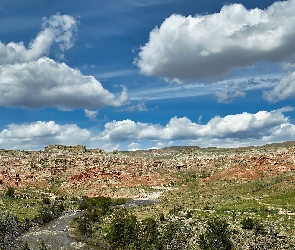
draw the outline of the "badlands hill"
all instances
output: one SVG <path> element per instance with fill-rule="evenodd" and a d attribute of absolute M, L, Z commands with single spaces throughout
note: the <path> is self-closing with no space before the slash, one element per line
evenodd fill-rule
<path fill-rule="evenodd" d="M 130 207 L 123 218 L 136 218 L 137 228 L 145 229 L 145 222 L 154 223 L 152 228 L 161 239 L 167 240 L 165 232 L 169 232 L 169 243 L 175 247 L 170 249 L 216 249 L 216 238 L 220 239 L 220 244 L 227 245 L 227 249 L 261 249 L 269 250 L 286 249 L 295 249 L 295 142 L 284 142 L 257 147 L 225 148 L 176 147 L 130 152 L 122 152 L 116 151 L 108 153 L 100 149 L 88 149 L 84 146 L 49 145 L 42 151 L 0 150 L 0 189 L 2 193 L 0 201 L 0 208 L 4 213 L 0 219 L 0 225 L 15 225 L 20 224 L 12 234 L 6 233 L 4 238 L 0 238 L 0 249 L 21 249 L 19 248 L 8 248 L 5 244 L 17 243 L 16 237 L 21 234 L 25 224 L 31 226 L 48 222 L 61 215 L 65 211 L 81 209 L 81 204 L 90 206 L 73 224 L 72 236 L 91 245 L 110 244 L 104 236 L 110 228 L 110 224 L 120 206 L 102 216 L 102 209 L 92 205 L 107 198 L 102 196 L 117 198 L 138 198 L 130 201 L 147 201 L 149 206 Z M 85 225 L 85 217 L 92 234 L 88 234 L 78 225 Z M 111 199 L 114 204 L 125 199 Z M 7 217 L 6 212 L 13 215 Z M 161 201 L 154 203 L 157 198 Z"/>
<path fill-rule="evenodd" d="M 148 187 L 157 186 L 172 186 L 186 178 L 193 179 L 197 181 L 209 182 L 217 179 L 233 183 L 231 184 L 272 178 L 283 174 L 289 176 L 290 182 L 286 182 L 286 188 L 293 184 L 293 177 L 295 170 L 295 142 L 285 142 L 256 147 L 247 147 L 226 149 L 222 148 L 177 147 L 129 152 L 122 152 L 116 151 L 108 153 L 100 149 L 87 149 L 84 145 L 72 146 L 52 145 L 48 146 L 42 151 L 0 150 L 0 189 L 5 190 L 9 185 L 21 189 L 49 189 L 53 192 L 58 192 L 70 196 L 93 196 L 104 195 L 114 197 L 137 197 L 142 195 Z"/>

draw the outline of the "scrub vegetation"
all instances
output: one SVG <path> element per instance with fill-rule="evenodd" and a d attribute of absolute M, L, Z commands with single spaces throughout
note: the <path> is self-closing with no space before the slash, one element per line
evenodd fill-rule
<path fill-rule="evenodd" d="M 0 199 L 0 249 L 30 249 L 30 242 L 20 242 L 18 237 L 31 227 L 47 223 L 69 211 L 80 211 L 69 226 L 69 237 L 103 249 L 153 249 L 157 250 L 172 249 L 202 250 L 287 249 L 295 249 L 295 162 L 295 147 L 289 143 L 262 147 L 254 147 L 237 149 L 197 148 L 170 148 L 160 151 L 120 152 L 104 155 L 108 160 L 113 157 L 118 168 L 122 168 L 121 157 L 126 163 L 130 156 L 133 164 L 149 161 L 152 167 L 146 167 L 146 171 L 134 176 L 148 181 L 144 185 L 139 182 L 130 186 L 111 184 L 105 185 L 104 195 L 75 195 L 69 192 L 63 192 L 66 179 L 51 178 L 49 185 L 44 188 L 33 186 L 22 187 L 14 185 L 3 188 Z M 88 166 L 91 175 L 86 172 L 87 167 L 83 168 L 83 175 L 79 175 L 75 171 L 72 179 L 82 185 L 84 178 L 90 183 L 89 177 L 98 176 L 92 166 Z M 131 194 L 138 194 L 138 198 L 150 201 L 140 205 L 128 206 L 132 200 Z M 164 180 L 161 186 L 146 185 L 151 181 L 151 176 Z M 131 175 L 128 171 L 127 177 L 117 171 L 114 176 L 121 181 Z M 40 249 L 48 249 L 46 241 L 40 243 Z M 106 175 L 106 169 L 99 175 Z M 107 174 L 111 176 L 109 169 Z"/>

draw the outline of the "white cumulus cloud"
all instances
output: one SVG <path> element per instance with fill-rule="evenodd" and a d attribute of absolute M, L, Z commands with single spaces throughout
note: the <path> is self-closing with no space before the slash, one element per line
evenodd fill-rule
<path fill-rule="evenodd" d="M 98 111 L 93 111 L 85 109 L 84 112 L 85 112 L 85 116 L 89 119 L 91 120 L 95 120 L 98 114 Z"/>
<path fill-rule="evenodd" d="M 214 117 L 205 124 L 201 125 L 185 117 L 180 118 L 174 117 L 165 125 L 136 122 L 131 120 L 115 121 L 106 123 L 103 131 L 97 131 L 97 129 L 87 129 L 81 128 L 75 124 L 58 124 L 53 121 L 40 121 L 22 124 L 8 124 L 0 133 L 0 142 L 1 148 L 14 149 L 39 150 L 50 144 L 56 144 L 73 145 L 82 144 L 90 148 L 101 148 L 108 151 L 112 151 L 118 149 L 123 150 L 144 148 L 147 142 L 151 143 L 160 147 L 179 144 L 184 145 L 195 145 L 203 147 L 213 146 L 226 147 L 234 147 L 254 145 L 261 145 L 269 143 L 291 140 L 295 140 L 295 126 L 284 113 L 294 111 L 290 106 L 272 111 L 260 111 L 253 114 L 244 112 L 244 113 L 222 117 L 218 116 Z M 122 145 L 128 143 L 125 149 Z"/>
<path fill-rule="evenodd" d="M 242 67 L 252 65 L 258 62 L 264 61 L 277 62 L 281 61 L 294 63 L 295 47 L 294 38 L 295 40 L 295 0 L 287 0 L 289 1 L 276 2 L 265 10 L 257 9 L 247 10 L 242 4 L 235 4 L 224 6 L 219 13 L 191 16 L 186 17 L 178 14 L 173 14 L 163 22 L 159 28 L 157 26 L 150 34 L 149 41 L 143 46 L 135 62 L 143 74 L 157 76 L 172 80 L 212 79 L 220 76 L 228 72 L 235 67 Z"/>
<path fill-rule="evenodd" d="M 57 44 L 62 53 L 66 50 L 70 49 L 73 45 L 76 28 L 76 21 L 72 16 L 57 14 L 48 18 L 43 18 L 42 30 L 30 44 L 28 49 L 24 46 L 23 42 L 17 43 L 11 42 L 6 45 L 0 42 L 0 106 L 9 106 L 31 108 L 38 108 L 53 107 L 65 110 L 77 108 L 84 108 L 88 109 L 93 108 L 97 109 L 106 106 L 120 106 L 129 102 L 129 97 L 127 93 L 127 89 L 123 88 L 122 93 L 116 96 L 103 88 L 102 84 L 92 76 L 84 76 L 78 69 L 73 69 L 66 64 L 54 61 L 47 56 L 52 45 Z"/>
<path fill-rule="evenodd" d="M 2 148 L 9 149 L 16 149 L 37 150 L 41 149 L 50 144 L 75 145 L 80 144 L 84 144 L 91 138 L 91 134 L 88 130 L 79 128 L 77 125 L 73 124 L 60 125 L 55 123 L 54 121 L 45 122 L 41 121 L 34 122 L 25 124 L 10 124 L 4 129 L 0 133 L 0 143 Z"/>
<path fill-rule="evenodd" d="M 102 87 L 101 83 L 91 76 L 84 76 L 79 70 L 71 68 L 64 63 L 58 63 L 51 59 L 44 57 L 35 61 L 2 66 L 0 69 L 0 105 L 5 106 L 17 106 L 29 108 L 33 108 L 56 107 L 62 109 L 85 108 L 100 108 L 104 106 L 119 106 L 128 102 L 128 95 L 125 89 L 118 98 Z"/>
<path fill-rule="evenodd" d="M 28 50 L 22 42 L 17 43 L 13 42 L 6 44 L 0 43 L 0 64 L 8 64 L 28 62 L 33 61 L 43 56 L 48 54 L 51 46 L 55 43 L 59 44 L 59 47 L 62 52 L 72 47 L 74 42 L 74 34 L 77 28 L 76 25 L 76 21 L 72 16 L 56 14 L 48 18 L 43 18 L 42 30 L 37 36 L 29 45 Z"/>
<path fill-rule="evenodd" d="M 260 139 L 280 131 L 282 125 L 287 126 L 295 126 L 290 124 L 289 118 L 282 113 L 293 111 L 292 107 L 287 107 L 282 109 L 276 110 L 270 112 L 264 111 L 260 111 L 254 114 L 245 112 L 240 114 L 232 115 L 228 115 L 224 117 L 217 116 L 211 119 L 207 124 L 201 125 L 192 121 L 188 117 L 176 118 L 178 117 L 171 118 L 169 122 L 164 126 L 157 124 L 152 124 L 139 122 L 135 122 L 131 120 L 115 121 L 109 122 L 105 124 L 105 128 L 101 135 L 106 140 L 117 141 L 140 140 L 167 140 L 171 141 L 180 140 L 195 140 L 200 139 L 205 140 L 217 138 L 221 140 L 228 138 L 235 140 L 239 140 L 251 138 L 254 139 Z"/>
<path fill-rule="evenodd" d="M 135 151 L 140 150 L 140 144 L 135 142 L 131 142 L 127 147 L 128 147 L 128 151 Z"/>

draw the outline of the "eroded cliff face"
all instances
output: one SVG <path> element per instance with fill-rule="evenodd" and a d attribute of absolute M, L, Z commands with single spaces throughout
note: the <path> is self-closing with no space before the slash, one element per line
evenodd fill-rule
<path fill-rule="evenodd" d="M 121 190 L 118 194 L 113 189 L 129 187 L 133 188 L 143 186 L 163 185 L 168 182 L 165 174 L 169 173 L 169 169 L 163 171 L 164 175 L 160 176 L 159 167 L 154 165 L 153 160 L 146 157 L 128 156 L 118 152 L 108 153 L 100 149 L 89 150 L 82 146 L 73 146 L 51 145 L 46 147 L 44 151 L 36 152 L 31 152 L 3 150 L 0 151 L 0 187 L 3 191 L 8 186 L 12 186 L 22 188 L 48 188 L 53 185 L 58 186 L 58 189 L 68 195 L 86 195 L 93 196 L 97 195 L 122 196 L 128 196 L 133 194 L 123 194 Z"/>
<path fill-rule="evenodd" d="M 168 148 L 164 149 L 143 151 L 132 153 L 117 152 L 108 153 L 100 149 L 87 149 L 83 145 L 73 146 L 51 145 L 46 147 L 44 151 L 32 151 L 0 150 L 0 189 L 4 190 L 9 186 L 30 189 L 48 188 L 53 187 L 64 195 L 75 196 L 86 195 L 90 196 L 105 195 L 115 197 L 139 197 L 146 187 L 153 186 L 169 185 L 177 180 L 177 175 L 184 171 L 191 171 L 197 179 L 202 177 L 202 181 L 207 182 L 216 178 L 238 182 L 270 177 L 283 173 L 295 171 L 295 147 L 291 144 L 279 144 L 274 146 L 262 147 L 254 147 L 234 149 L 223 149 L 211 148 L 203 149 L 196 147 Z"/>

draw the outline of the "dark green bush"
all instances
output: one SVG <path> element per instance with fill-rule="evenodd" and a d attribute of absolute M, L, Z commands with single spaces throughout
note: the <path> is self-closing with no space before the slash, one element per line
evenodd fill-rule
<path fill-rule="evenodd" d="M 81 234 L 89 236 L 93 234 L 93 228 L 92 230 L 93 225 L 92 221 L 84 214 L 81 216 L 76 220 L 78 224 L 78 230 Z"/>
<path fill-rule="evenodd" d="M 118 205 L 122 205 L 126 203 L 126 199 L 124 198 L 120 198 L 116 199 L 113 199 L 112 201 L 112 205 L 117 206 Z"/>
<path fill-rule="evenodd" d="M 254 228 L 254 226 L 255 224 L 253 219 L 249 217 L 245 218 L 241 221 L 242 228 L 246 230 L 253 230 Z"/>
<path fill-rule="evenodd" d="M 39 209 L 38 210 L 37 220 L 38 220 L 44 223 L 47 223 L 60 216 L 65 210 L 65 206 L 63 202 L 61 201 L 55 201 L 51 204 L 47 204 L 43 202 L 45 201 L 43 200 L 40 205 Z"/>
<path fill-rule="evenodd" d="M 137 244 L 139 249 L 148 250 L 150 250 L 161 249 L 162 243 L 161 245 L 161 240 L 158 229 L 157 228 L 157 222 L 152 218 L 147 218 L 142 221 L 140 228 L 139 234 L 138 244 Z"/>
<path fill-rule="evenodd" d="M 103 214 L 105 215 L 110 209 L 110 208 L 113 204 L 112 199 L 108 197 L 99 196 L 97 197 L 89 198 L 84 196 L 82 199 L 81 203 L 79 205 L 79 209 L 84 210 L 90 210 L 94 208 L 100 208 Z"/>
<path fill-rule="evenodd" d="M 186 249 L 187 243 L 187 236 L 183 230 L 184 226 L 181 222 L 177 221 L 169 221 L 169 222 L 163 225 L 162 227 L 162 231 L 160 237 L 161 244 L 163 247 L 163 249 L 172 249 L 170 250 L 179 249 Z"/>
<path fill-rule="evenodd" d="M 50 198 L 46 197 L 44 198 L 43 198 L 42 202 L 47 205 L 49 205 L 51 202 Z"/>
<path fill-rule="evenodd" d="M 136 216 L 132 215 L 127 209 L 118 209 L 113 213 L 111 222 L 107 232 L 106 239 L 112 249 L 119 249 L 148 250 L 158 250 L 171 249 L 169 250 L 187 249 L 188 241 L 188 235 L 185 231 L 183 222 L 178 221 L 174 222 L 165 220 L 161 221 L 157 221 L 152 218 L 147 218 L 140 222 L 138 222 Z"/>
<path fill-rule="evenodd" d="M 24 229 L 22 225 L 18 219 L 14 214 L 8 213 L 0 213 L 0 249 L 20 249 L 19 243 L 17 239 L 24 231 Z"/>
<path fill-rule="evenodd" d="M 138 238 L 138 227 L 137 218 L 133 215 L 129 213 L 126 209 L 120 209 L 116 211 L 115 212 L 106 236 L 108 242 L 114 250 L 115 249 L 125 249 L 129 247 L 129 246 L 133 246 L 136 250 L 136 246 Z"/>
<path fill-rule="evenodd" d="M 254 228 L 254 233 L 257 235 L 266 235 L 267 233 L 267 232 L 262 224 L 258 222 L 256 222 Z"/>
<path fill-rule="evenodd" d="M 90 221 L 95 222 L 100 222 L 101 218 L 102 218 L 103 214 L 101 210 L 102 209 L 96 208 L 95 208 L 90 211 L 88 211 L 84 212 L 85 216 L 87 216 Z"/>
<path fill-rule="evenodd" d="M 207 223 L 207 228 L 204 234 L 200 235 L 199 242 L 200 248 L 203 250 L 231 250 L 233 249 L 233 245 L 230 239 L 230 234 L 231 234 L 228 228 L 228 224 L 225 220 L 217 218 L 211 218 Z"/>
<path fill-rule="evenodd" d="M 51 209 L 53 213 L 55 216 L 56 217 L 60 216 L 65 210 L 66 208 L 63 201 L 59 200 L 60 201 L 53 201 L 55 202 L 51 205 Z"/>
<path fill-rule="evenodd" d="M 5 193 L 5 197 L 10 198 L 14 198 L 15 196 L 15 188 L 10 186 L 9 186 L 6 191 Z"/>
<path fill-rule="evenodd" d="M 47 223 L 51 221 L 55 218 L 55 216 L 52 210 L 51 211 L 51 207 L 47 205 L 44 205 L 40 207 L 38 212 L 38 216 L 37 216 L 40 221 L 44 223 Z"/>
<path fill-rule="evenodd" d="M 159 215 L 159 219 L 162 223 L 165 219 L 165 217 L 163 213 L 162 213 Z"/>
<path fill-rule="evenodd" d="M 254 232 L 256 235 L 261 234 L 259 235 L 263 235 L 267 233 L 263 225 L 256 220 L 252 220 L 254 219 L 248 217 L 248 218 L 243 219 L 241 223 L 243 229 L 248 230 L 254 230 Z"/>

